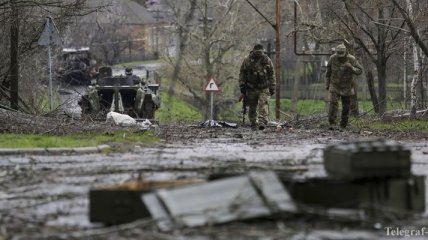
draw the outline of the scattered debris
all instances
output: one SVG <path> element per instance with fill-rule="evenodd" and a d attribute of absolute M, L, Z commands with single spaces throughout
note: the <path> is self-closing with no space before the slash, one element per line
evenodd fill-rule
<path fill-rule="evenodd" d="M 223 127 L 234 128 L 238 128 L 238 125 L 235 123 L 231 123 L 223 121 L 207 120 L 205 122 L 201 123 L 201 126 L 204 127 Z"/>
<path fill-rule="evenodd" d="M 159 188 L 166 188 L 201 182 L 201 180 L 197 180 L 181 179 L 182 180 L 166 181 L 135 181 L 113 186 L 102 186 L 89 190 L 89 217 L 91 222 L 100 222 L 108 224 L 120 224 L 134 221 L 140 219 L 150 217 L 150 214 L 141 199 L 141 194 L 143 193 L 152 191 Z"/>
<path fill-rule="evenodd" d="M 282 122 L 284 123 L 273 121 L 269 121 L 267 125 L 269 127 L 275 128 L 277 132 L 284 132 L 282 131 L 287 130 L 289 132 L 293 132 L 294 130 L 291 124 L 287 122 Z"/>
<path fill-rule="evenodd" d="M 409 110 L 402 110 L 397 113 L 397 111 L 396 111 L 392 113 L 391 118 L 396 119 L 408 118 L 411 115 Z M 423 109 L 425 110 L 420 110 L 416 111 L 416 117 L 424 118 L 424 117 L 428 116 L 428 109 Z"/>
<path fill-rule="evenodd" d="M 112 123 L 113 123 L 118 126 L 127 127 L 138 127 L 141 129 L 147 129 L 153 124 L 147 119 L 141 122 L 133 118 L 128 115 L 114 112 L 109 112 L 107 115 L 106 121 Z"/>
<path fill-rule="evenodd" d="M 167 190 L 158 190 L 152 193 L 144 194 L 142 197 L 143 201 L 154 219 L 158 221 L 158 227 L 164 231 L 168 231 L 178 227 L 192 227 L 210 224 L 223 223 L 238 220 L 267 216 L 284 211 L 291 212 L 295 212 L 296 208 L 290 196 L 274 172 L 252 172 L 247 175 L 222 179 L 202 184 L 188 186 Z"/>
<path fill-rule="evenodd" d="M 367 140 L 355 141 L 327 146 L 324 150 L 324 166 L 327 172 L 333 177 L 346 178 L 382 177 L 406 177 L 410 176 L 411 161 L 410 156 L 411 152 L 403 146 L 393 141 L 387 141 L 380 139 L 375 139 L 373 140 Z"/>
<path fill-rule="evenodd" d="M 411 176 L 411 154 L 410 150 L 396 142 L 379 139 L 346 142 L 327 146 L 324 150 L 324 168 L 331 177 L 324 179 L 315 179 L 301 182 L 300 186 L 291 190 L 296 201 L 311 205 L 338 208 L 352 208 L 363 209 L 371 217 L 380 218 L 388 216 L 401 217 L 425 211 L 425 176 Z M 334 193 L 341 192 L 340 196 Z"/>
<path fill-rule="evenodd" d="M 408 178 L 369 178 L 356 180 L 332 178 L 331 177 L 319 178 L 292 179 L 283 179 L 283 181 L 292 196 L 294 201 L 298 204 L 302 212 L 315 209 L 319 212 L 323 212 L 327 209 L 349 209 L 362 210 L 366 213 L 366 217 L 380 219 L 388 217 L 392 218 L 405 217 L 412 214 L 423 213 L 425 210 L 425 176 L 412 176 Z M 395 220 L 393 219 L 384 219 L 387 220 Z"/>
<path fill-rule="evenodd" d="M 338 212 L 346 215 L 346 211 L 366 213 L 361 218 L 388 220 L 410 216 L 425 212 L 425 176 L 413 176 L 410 172 L 410 152 L 397 143 L 383 140 L 364 140 L 331 145 L 324 149 L 324 167 L 330 175 L 326 177 L 303 177 L 271 171 L 251 172 L 247 174 L 240 172 L 220 173 L 210 178 L 209 182 L 198 183 L 187 180 L 172 181 L 165 185 L 160 184 L 128 183 L 125 188 L 121 187 L 90 190 L 90 220 L 112 224 L 130 221 L 149 216 L 155 220 L 159 229 L 163 231 L 170 231 L 178 228 L 202 226 L 255 218 L 284 216 L 283 213 L 323 213 L 332 216 Z"/>

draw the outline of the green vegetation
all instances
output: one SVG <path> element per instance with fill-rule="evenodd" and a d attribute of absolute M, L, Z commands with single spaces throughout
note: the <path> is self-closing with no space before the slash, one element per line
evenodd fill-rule
<path fill-rule="evenodd" d="M 51 111 L 49 101 L 48 91 L 46 90 L 42 96 L 40 98 L 39 102 L 33 109 L 35 113 L 48 113 Z M 57 90 L 53 91 L 53 96 L 52 101 L 53 109 L 57 109 L 61 103 L 61 97 Z"/>
<path fill-rule="evenodd" d="M 181 100 L 174 96 L 169 96 L 165 93 L 162 93 L 161 96 L 162 98 L 161 107 L 156 113 L 156 118 L 159 122 L 164 123 L 168 123 L 180 121 L 200 121 L 202 118 L 202 114 L 195 108 L 185 102 L 185 101 Z"/>
<path fill-rule="evenodd" d="M 323 100 L 299 100 L 297 103 L 296 113 L 300 115 L 307 115 L 319 113 L 324 113 L 325 111 L 325 101 Z M 290 99 L 281 99 L 280 104 L 281 108 L 281 112 L 282 111 L 286 113 L 291 114 L 291 110 L 292 102 Z M 269 104 L 271 113 L 275 113 L 275 99 L 271 99 L 270 103 Z"/>
<path fill-rule="evenodd" d="M 307 99 L 309 100 L 298 100 L 295 114 L 302 115 L 300 116 L 305 116 L 313 114 L 327 113 L 327 106 L 325 100 Z M 291 108 L 293 102 L 289 99 L 281 99 L 280 103 L 282 112 L 292 115 Z M 374 113 L 372 105 L 370 101 L 359 101 L 359 108 L 366 112 L 372 112 Z M 271 99 L 269 104 L 271 113 L 275 113 L 275 99 Z"/>
<path fill-rule="evenodd" d="M 158 139 L 152 131 L 140 132 L 116 131 L 117 132 L 101 133 L 89 133 L 75 134 L 63 136 L 42 135 L 30 134 L 0 134 L 0 148 L 29 148 L 62 147 L 79 147 L 96 146 L 101 144 L 114 143 L 144 143 L 149 144 L 158 141 Z"/>

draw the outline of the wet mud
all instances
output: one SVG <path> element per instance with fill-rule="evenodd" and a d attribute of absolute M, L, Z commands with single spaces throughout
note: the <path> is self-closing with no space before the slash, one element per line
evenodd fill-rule
<path fill-rule="evenodd" d="M 157 230 L 154 222 L 148 219 L 115 226 L 107 226 L 90 222 L 88 216 L 88 190 L 97 186 L 116 184 L 136 179 L 161 180 L 188 178 L 206 178 L 213 173 L 244 172 L 250 171 L 273 170 L 281 174 L 291 174 L 301 176 L 322 176 L 326 174 L 322 165 L 322 149 L 328 144 L 360 138 L 386 137 L 400 142 L 412 150 L 413 173 L 426 175 L 428 171 L 428 142 L 424 135 L 413 133 L 369 133 L 359 130 L 351 129 L 343 132 L 297 126 L 293 129 L 283 129 L 272 127 L 262 131 L 251 131 L 249 127 L 231 128 L 202 128 L 197 125 L 160 125 L 158 131 L 161 141 L 151 146 L 136 143 L 130 151 L 117 153 L 64 156 L 10 156 L 0 157 L 0 239 L 189 239 L 207 240 L 216 239 L 386 239 L 385 223 L 365 221 L 358 218 L 358 211 L 355 215 L 322 213 L 287 215 L 278 217 L 228 223 L 216 226 L 182 229 L 164 233 Z M 387 224 L 394 226 L 426 226 L 428 222 L 427 213 L 411 219 L 401 220 Z"/>

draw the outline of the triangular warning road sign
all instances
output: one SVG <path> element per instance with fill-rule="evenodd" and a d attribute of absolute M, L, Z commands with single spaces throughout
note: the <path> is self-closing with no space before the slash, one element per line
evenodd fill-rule
<path fill-rule="evenodd" d="M 219 91 L 219 89 L 213 78 L 211 78 L 209 82 L 207 83 L 207 87 L 206 85 L 205 91 Z"/>
<path fill-rule="evenodd" d="M 43 30 L 38 40 L 38 44 L 43 46 L 52 45 L 59 45 L 62 43 L 58 30 L 55 25 L 51 17 L 48 17 Z"/>

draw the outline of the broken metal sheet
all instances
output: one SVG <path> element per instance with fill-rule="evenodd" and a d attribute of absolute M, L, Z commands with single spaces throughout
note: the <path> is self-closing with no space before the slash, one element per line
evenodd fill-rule
<path fill-rule="evenodd" d="M 261 173 L 255 172 L 251 172 L 249 175 L 253 183 L 257 188 L 262 193 L 261 196 L 267 196 L 266 200 L 270 209 L 274 212 L 281 211 L 296 212 L 297 209 L 292 199 L 289 194 L 285 189 L 282 183 L 278 178 L 277 175 L 272 172 Z"/>
<path fill-rule="evenodd" d="M 142 197 L 145 204 L 153 218 L 158 220 L 158 225 L 161 230 L 171 230 L 175 227 L 192 227 L 218 223 L 223 223 L 235 220 L 240 220 L 268 216 L 278 212 L 287 211 L 295 212 L 296 208 L 289 195 L 274 172 L 265 172 L 263 173 L 251 173 L 246 176 L 240 176 L 223 179 L 203 184 L 189 186 L 168 190 L 159 190 L 153 193 L 145 194 Z"/>
<path fill-rule="evenodd" d="M 143 201 L 146 207 L 149 206 L 148 209 L 153 219 L 157 221 L 158 228 L 163 231 L 169 231 L 173 229 L 174 227 L 174 223 L 173 223 L 171 218 L 166 210 L 162 204 L 161 200 L 160 200 L 156 194 L 147 194 L 143 196 Z"/>

